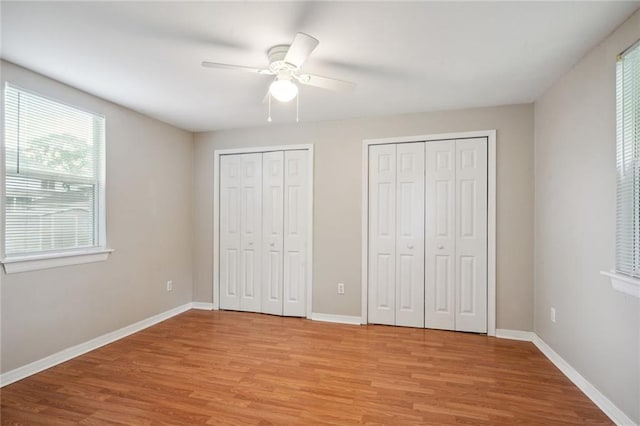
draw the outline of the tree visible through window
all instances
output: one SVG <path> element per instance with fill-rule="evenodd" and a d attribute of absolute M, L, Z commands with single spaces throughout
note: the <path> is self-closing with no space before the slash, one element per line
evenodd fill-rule
<path fill-rule="evenodd" d="M 104 230 L 100 229 L 105 208 L 101 203 L 103 185 L 104 118 L 33 94 L 8 85 L 5 88 L 5 191 L 4 252 L 5 256 L 36 254 L 54 251 L 89 248 L 105 245 L 100 236 Z"/>

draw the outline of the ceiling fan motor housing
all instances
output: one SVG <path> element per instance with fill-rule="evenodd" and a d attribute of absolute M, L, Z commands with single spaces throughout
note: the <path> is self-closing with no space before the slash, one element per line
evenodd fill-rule
<path fill-rule="evenodd" d="M 269 61 L 269 70 L 278 76 L 278 78 L 286 78 L 291 79 L 297 70 L 297 67 L 284 61 L 286 55 L 291 45 L 276 45 L 268 50 L 267 54 Z"/>

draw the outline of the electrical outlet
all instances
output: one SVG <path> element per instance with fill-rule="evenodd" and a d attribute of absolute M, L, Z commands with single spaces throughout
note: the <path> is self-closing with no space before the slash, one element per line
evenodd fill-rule
<path fill-rule="evenodd" d="M 170 281 L 167 281 L 166 286 L 166 291 L 172 291 L 173 289 L 173 285 L 172 280 L 168 280 Z"/>
<path fill-rule="evenodd" d="M 551 307 L 550 310 L 550 319 L 554 324 L 556 321 L 556 309 L 553 307 Z"/>
<path fill-rule="evenodd" d="M 344 294 L 345 292 L 345 284 L 343 283 L 338 283 L 338 294 Z"/>

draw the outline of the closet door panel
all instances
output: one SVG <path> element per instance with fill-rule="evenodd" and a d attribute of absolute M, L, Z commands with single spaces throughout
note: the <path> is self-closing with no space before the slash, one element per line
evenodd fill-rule
<path fill-rule="evenodd" d="M 369 192 L 369 238 L 368 271 L 369 284 L 368 293 L 368 323 L 395 325 L 396 289 L 396 145 L 389 145 L 373 145 L 369 147 L 369 180 L 368 184 Z"/>
<path fill-rule="evenodd" d="M 487 142 L 485 137 L 472 139 L 456 140 L 456 243 L 456 330 L 463 331 L 485 333 L 487 329 L 487 177 Z"/>
<path fill-rule="evenodd" d="M 309 186 L 307 176 L 308 166 L 308 152 L 304 150 L 284 151 L 284 296 L 283 313 L 287 316 L 306 316 L 306 303 L 307 267 L 306 262 L 308 233 L 312 231 L 307 229 Z"/>
<path fill-rule="evenodd" d="M 261 260 L 262 212 L 262 153 L 241 154 L 241 184 L 240 235 L 241 252 L 240 261 L 240 310 L 255 312 L 260 312 L 261 308 L 262 264 Z"/>
<path fill-rule="evenodd" d="M 284 262 L 283 255 L 284 198 L 283 194 L 284 186 L 284 155 L 283 151 L 263 153 L 262 187 L 263 227 L 262 250 L 263 268 L 262 277 L 263 281 L 262 292 L 262 312 L 277 315 L 283 315 L 283 266 Z"/>
<path fill-rule="evenodd" d="M 241 196 L 241 157 L 237 155 L 225 155 L 220 157 L 220 274 L 219 278 L 220 286 L 220 309 L 240 310 L 240 267 L 241 249 L 240 226 Z"/>
<path fill-rule="evenodd" d="M 425 168 L 425 142 L 398 144 L 396 148 L 396 251 L 395 298 L 395 324 L 401 326 L 424 327 L 424 260 Z"/>
<path fill-rule="evenodd" d="M 425 327 L 450 330 L 455 330 L 455 284 L 456 198 L 455 194 L 456 180 L 455 141 L 426 142 L 426 254 L 425 263 L 426 267 L 425 286 Z"/>

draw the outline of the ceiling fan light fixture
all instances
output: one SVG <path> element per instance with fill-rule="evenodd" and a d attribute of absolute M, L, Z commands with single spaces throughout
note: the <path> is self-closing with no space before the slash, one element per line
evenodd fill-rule
<path fill-rule="evenodd" d="M 277 100 L 281 102 L 288 102 L 295 98 L 298 93 L 298 86 L 289 79 L 277 79 L 271 83 L 269 90 L 272 96 Z"/>

